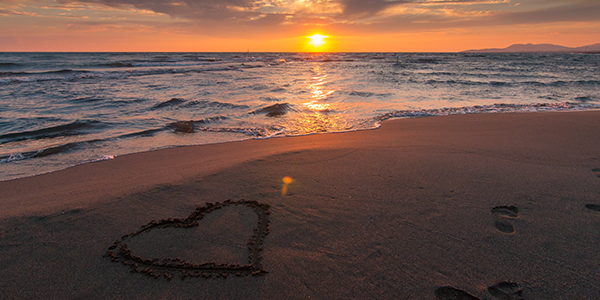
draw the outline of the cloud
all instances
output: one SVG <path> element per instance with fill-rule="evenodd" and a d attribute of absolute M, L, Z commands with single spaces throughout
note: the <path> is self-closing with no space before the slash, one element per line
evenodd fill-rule
<path fill-rule="evenodd" d="M 369 32 L 378 33 L 405 32 L 425 30 L 444 30 L 455 28 L 493 27 L 535 24 L 573 23 L 582 22 L 593 22 L 600 23 L 600 4 L 595 0 L 574 1 L 558 0 L 540 0 L 520 5 L 515 9 L 515 4 L 504 1 L 485 0 L 487 1 L 459 0 L 448 1 L 440 0 L 420 1 L 404 2 L 400 5 L 394 6 L 388 6 L 383 10 L 371 11 L 372 17 L 363 19 L 363 22 L 352 21 L 351 15 L 347 18 L 348 22 L 337 26 L 344 27 L 346 31 Z"/>
<path fill-rule="evenodd" d="M 500 24 L 535 24 L 544 23 L 573 22 L 600 21 L 600 2 L 593 0 L 592 1 L 566 2 L 566 4 L 554 6 L 553 7 L 534 10 L 515 12 L 504 12 L 498 13 L 496 17 L 490 21 L 493 23 Z"/>
<path fill-rule="evenodd" d="M 17 15 L 25 15 L 25 13 L 13 10 L 1 9 L 0 10 L 0 16 Z"/>
<path fill-rule="evenodd" d="M 133 7 L 137 9 L 151 11 L 173 17 L 197 22 L 216 21 L 243 23 L 255 23 L 258 19 L 275 20 L 280 20 L 282 24 L 291 24 L 299 20 L 314 19 L 320 19 L 320 24 L 343 23 L 360 23 L 376 21 L 382 17 L 382 13 L 391 11 L 395 8 L 422 6 L 421 7 L 441 6 L 474 5 L 505 3 L 509 0 L 318 0 L 314 1 L 300 0 L 296 1 L 290 0 L 164 0 L 158 1 L 136 0 L 56 0 L 60 3 L 67 4 L 85 3 L 92 4 L 98 4 L 116 8 L 125 9 Z M 281 18 L 282 14 L 288 18 Z"/>
<path fill-rule="evenodd" d="M 133 7 L 144 10 L 148 10 L 178 18 L 193 20 L 204 20 L 208 19 L 217 20 L 249 20 L 260 15 L 260 13 L 252 11 L 255 3 L 251 0 L 165 0 L 157 1 L 135 0 L 84 0 L 78 1 L 62 0 L 57 1 L 64 4 L 77 3 L 86 3 L 99 4 L 117 8 L 127 9 L 127 7 Z"/>
<path fill-rule="evenodd" d="M 349 17 L 354 16 L 359 16 L 361 17 L 374 15 L 386 9 L 391 6 L 394 6 L 409 2 L 410 1 L 399 1 L 377 0 L 342 0 L 341 4 L 344 8 L 344 14 Z"/>
<path fill-rule="evenodd" d="M 356 33 L 383 33 L 431 30 L 443 30 L 459 28 L 488 27 L 565 22 L 600 22 L 600 3 L 596 0 L 532 0 L 528 1 L 508 0 L 309 0 L 164 0 L 157 1 L 138 0 L 55 0 L 53 9 L 120 10 L 129 13 L 115 15 L 127 19 L 119 22 L 155 22 L 153 26 L 173 29 L 184 34 L 184 32 L 210 36 L 246 38 L 265 37 L 281 38 L 290 34 L 297 34 L 298 30 L 312 30 L 320 28 L 333 34 L 337 32 Z M 0 7 L 0 15 L 14 15 L 24 13 Z M 118 18 L 107 13 L 103 19 L 95 18 L 94 22 L 105 20 L 113 22 Z M 0 0 L 6 4 L 14 0 Z M 161 15 L 160 19 L 152 14 Z M 149 18 L 140 18 L 143 14 Z"/>

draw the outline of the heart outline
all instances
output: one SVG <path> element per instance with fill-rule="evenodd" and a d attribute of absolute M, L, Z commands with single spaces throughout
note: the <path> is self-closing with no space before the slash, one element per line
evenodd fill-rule
<path fill-rule="evenodd" d="M 187 277 L 198 277 L 207 278 L 218 277 L 227 278 L 230 273 L 240 277 L 250 275 L 257 276 L 269 273 L 262 268 L 261 261 L 261 254 L 264 239 L 269 232 L 268 226 L 269 222 L 270 205 L 255 201 L 242 199 L 237 201 L 226 200 L 222 203 L 215 203 L 207 202 L 203 207 L 199 206 L 185 219 L 174 218 L 163 219 L 159 221 L 153 220 L 136 231 L 132 233 L 124 235 L 108 248 L 106 255 L 112 262 L 120 262 L 124 265 L 130 267 L 132 273 L 139 273 L 156 278 L 163 276 L 169 281 L 178 271 L 183 279 Z M 194 264 L 178 258 L 173 259 L 165 258 L 161 260 L 157 258 L 145 259 L 132 253 L 126 242 L 130 239 L 143 233 L 159 228 L 190 228 L 199 226 L 198 222 L 207 214 L 222 208 L 240 205 L 247 206 L 255 212 L 258 218 L 257 225 L 253 230 L 253 235 L 248 241 L 248 264 L 244 265 L 234 264 L 219 264 L 212 262 Z"/>

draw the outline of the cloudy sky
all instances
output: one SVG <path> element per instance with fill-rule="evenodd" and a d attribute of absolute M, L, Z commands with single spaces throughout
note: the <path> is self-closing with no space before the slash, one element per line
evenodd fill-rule
<path fill-rule="evenodd" d="M 313 51 L 306 37 L 318 33 L 329 36 L 320 51 L 376 51 L 397 52 L 420 51 L 458 51 L 476 48 L 506 47 L 515 43 L 550 43 L 573 47 L 600 43 L 600 0 L 316 0 L 79 0 L 0 0 L 0 51 L 231 51 L 235 52 L 258 51 Z"/>

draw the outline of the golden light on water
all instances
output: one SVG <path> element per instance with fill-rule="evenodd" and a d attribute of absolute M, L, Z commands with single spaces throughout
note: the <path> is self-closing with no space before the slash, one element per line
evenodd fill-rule
<path fill-rule="evenodd" d="M 322 87 L 328 83 L 327 78 L 328 75 L 324 73 L 320 65 L 314 65 L 313 71 L 315 75 L 311 77 L 311 80 L 308 85 L 311 95 L 311 101 L 303 103 L 309 110 L 317 112 L 327 112 L 333 110 L 334 108 L 332 104 L 323 102 L 330 96 L 335 93 L 335 90 L 324 90 Z"/>
<path fill-rule="evenodd" d="M 298 117 L 290 121 L 287 125 L 290 131 L 296 134 L 308 134 L 320 132 L 321 133 L 327 132 L 346 131 L 352 129 L 352 126 L 342 117 L 335 115 L 329 115 L 316 112 L 318 113 L 303 114 L 299 114 Z"/>
<path fill-rule="evenodd" d="M 318 132 L 326 132 L 345 131 L 351 129 L 352 126 L 348 124 L 344 118 L 335 113 L 336 107 L 335 103 L 328 102 L 330 97 L 336 92 L 335 88 L 330 90 L 325 88 L 328 83 L 328 75 L 323 67 L 322 63 L 315 63 L 311 70 L 313 74 L 307 82 L 306 85 L 311 97 L 301 104 L 306 109 L 298 112 L 293 119 L 289 120 L 286 125 L 289 131 L 295 134 L 308 134 Z"/>
<path fill-rule="evenodd" d="M 333 107 L 331 104 L 325 103 L 319 103 L 315 101 L 311 101 L 313 102 L 304 103 L 304 104 L 309 110 L 317 112 L 327 112 L 333 109 Z"/>

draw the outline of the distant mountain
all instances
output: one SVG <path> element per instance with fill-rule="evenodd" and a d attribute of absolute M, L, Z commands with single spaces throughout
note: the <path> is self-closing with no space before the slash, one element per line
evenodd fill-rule
<path fill-rule="evenodd" d="M 585 46 L 574 48 L 575 50 L 575 52 L 587 52 L 600 53 L 600 43 L 595 44 L 586 46 Z"/>
<path fill-rule="evenodd" d="M 494 52 L 495 53 L 521 53 L 525 52 L 550 53 L 600 53 L 600 43 L 591 45 L 573 48 L 558 45 L 548 44 L 515 44 L 510 46 L 506 48 L 499 48 L 477 49 L 462 51 L 467 52 L 483 53 L 487 52 L 490 53 Z"/>

